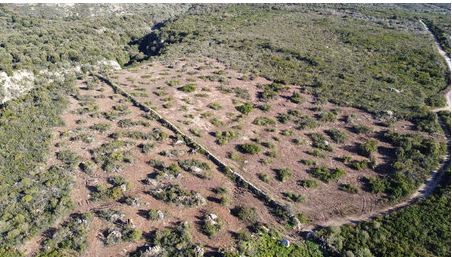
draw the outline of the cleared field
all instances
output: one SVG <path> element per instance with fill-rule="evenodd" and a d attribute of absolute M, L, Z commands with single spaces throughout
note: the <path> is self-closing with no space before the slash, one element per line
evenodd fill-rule
<path fill-rule="evenodd" d="M 212 60 L 207 59 L 191 60 L 182 59 L 168 65 L 156 62 L 148 65 L 121 71 L 111 75 L 111 78 L 142 102 L 155 109 L 166 118 L 222 159 L 231 167 L 276 199 L 290 206 L 294 212 L 303 214 L 306 223 L 320 223 L 333 217 L 367 213 L 388 204 L 383 194 L 369 192 L 368 181 L 380 174 L 388 173 L 395 149 L 383 136 L 385 132 L 391 131 L 403 134 L 414 132 L 413 124 L 407 121 L 394 121 L 389 117 L 378 120 L 362 110 L 334 105 L 310 93 L 308 88 L 273 83 L 265 79 L 235 72 Z"/>
<path fill-rule="evenodd" d="M 51 150 L 56 155 L 47 162 L 49 166 L 62 164 L 74 167 L 74 185 L 72 191 L 72 199 L 75 204 L 74 213 L 92 213 L 86 234 L 87 249 L 84 256 L 120 256 L 133 251 L 145 242 L 140 236 L 133 240 L 130 235 L 145 233 L 168 227 L 174 227 L 181 222 L 191 224 L 189 230 L 193 243 L 205 246 L 205 251 L 221 249 L 233 245 L 233 235 L 246 227 L 250 223 L 241 220 L 230 212 L 236 207 L 255 208 L 257 220 L 276 225 L 275 219 L 270 215 L 266 206 L 252 194 L 245 189 L 238 187 L 203 155 L 192 150 L 171 132 L 120 95 L 113 92 L 112 88 L 105 84 L 91 79 L 87 81 L 79 81 L 77 85 L 79 92 L 75 98 L 71 98 L 68 110 L 63 116 L 64 125 L 55 131 L 55 141 Z M 46 246 L 47 235 L 53 233 L 45 233 L 25 246 L 28 253 L 39 251 L 40 243 Z M 205 217 L 212 214 L 220 226 L 210 231 L 204 226 Z M 48 231 L 62 229 L 58 226 Z"/>

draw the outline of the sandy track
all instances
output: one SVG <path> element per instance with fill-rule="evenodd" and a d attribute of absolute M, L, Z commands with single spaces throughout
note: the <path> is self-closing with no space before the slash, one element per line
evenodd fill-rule
<path fill-rule="evenodd" d="M 451 60 L 447 54 L 441 47 L 439 43 L 435 37 L 431 32 L 424 22 L 420 19 L 419 21 L 427 32 L 429 32 L 433 38 L 437 49 L 440 54 L 445 60 L 450 72 L 451 70 Z M 444 94 L 444 98 L 445 96 L 447 102 L 447 106 L 433 109 L 432 111 L 434 112 L 443 111 L 450 111 L 451 105 L 451 89 L 450 84 L 449 86 L 445 93 Z"/>

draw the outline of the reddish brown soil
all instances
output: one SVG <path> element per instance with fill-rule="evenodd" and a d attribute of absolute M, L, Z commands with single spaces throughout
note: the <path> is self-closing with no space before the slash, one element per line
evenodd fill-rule
<path fill-rule="evenodd" d="M 130 93 L 135 94 L 140 101 L 149 105 L 188 134 L 190 134 L 190 129 L 197 129 L 201 135 L 195 139 L 225 161 L 237 171 L 260 188 L 280 201 L 291 205 L 295 211 L 307 214 L 311 219 L 313 224 L 319 224 L 333 218 L 350 215 L 359 215 L 371 212 L 386 205 L 381 195 L 365 192 L 361 179 L 374 177 L 378 174 L 370 169 L 356 171 L 345 165 L 338 159 L 346 155 L 358 160 L 367 159 L 356 153 L 356 146 L 388 130 L 406 133 L 411 131 L 412 124 L 405 121 L 399 121 L 390 128 L 382 126 L 380 122 L 364 111 L 354 108 L 340 107 L 330 103 L 319 104 L 313 95 L 304 92 L 300 86 L 289 86 L 274 99 L 267 102 L 271 107 L 270 111 L 264 112 L 256 108 L 248 115 L 241 115 L 234 107 L 244 102 L 252 102 L 256 105 L 263 104 L 257 97 L 259 85 L 271 83 L 260 77 L 250 80 L 243 80 L 244 75 L 227 69 L 221 64 L 211 60 L 196 61 L 190 60 L 179 60 L 169 66 L 157 62 L 129 70 L 123 70 L 112 74 L 110 77 Z M 336 122 L 327 122 L 314 129 L 297 130 L 293 123 L 278 123 L 270 127 L 275 131 L 268 131 L 265 127 L 252 124 L 255 118 L 264 116 L 276 119 L 277 113 L 285 113 L 290 109 L 298 110 L 305 115 L 313 117 L 319 114 L 318 107 L 324 110 L 337 110 L 339 114 Z M 307 172 L 310 168 L 300 163 L 301 159 L 314 160 L 319 165 L 335 168 L 342 168 L 347 174 L 336 182 L 324 183 L 319 181 L 319 187 L 312 189 L 303 188 L 296 183 L 300 180 L 314 178 Z M 344 144 L 337 145 L 330 141 L 333 147 L 333 152 L 324 152 L 326 157 L 320 158 L 307 154 L 314 149 L 310 144 L 309 134 L 316 132 L 324 134 L 329 139 L 325 131 L 332 128 L 338 128 L 346 133 L 348 138 Z M 266 141 L 274 144 L 277 155 L 266 165 L 261 161 L 270 159 L 262 153 L 255 155 L 241 154 L 236 151 L 237 144 L 251 143 L 251 139 L 257 139 L 262 142 Z M 212 132 L 230 130 L 239 126 L 239 137 L 224 145 L 217 145 Z M 373 132 L 365 135 L 351 132 L 351 125 L 345 122 L 344 118 L 352 114 L 356 116 L 355 122 L 370 127 Z M 378 141 L 379 152 L 374 155 L 378 164 L 384 164 L 390 161 L 388 154 L 389 144 Z M 232 93 L 225 93 L 219 90 L 220 86 L 224 88 L 240 88 L 247 91 L 250 96 L 249 100 L 240 99 Z M 294 173 L 287 182 L 276 181 L 274 169 L 289 168 Z M 301 203 L 293 203 L 283 197 L 283 192 L 294 192 L 302 195 L 306 200 Z M 347 193 L 338 189 L 338 185 L 344 183 L 355 185 L 360 191 L 356 194 Z M 299 105 L 287 100 L 292 93 L 301 91 L 303 102 Z M 191 93 L 182 92 L 176 88 L 189 83 L 196 84 L 196 91 Z M 225 81 L 211 81 L 204 77 L 220 73 Z M 293 138 L 304 138 L 307 143 L 300 145 L 290 143 Z M 215 116 L 225 124 L 216 127 L 209 121 Z M 263 182 L 257 177 L 258 173 L 268 174 L 270 182 Z M 211 103 L 221 104 L 221 109 L 215 111 L 207 106 Z M 285 136 L 280 133 L 284 130 L 293 130 L 293 136 Z M 178 80 L 180 85 L 174 86 L 167 85 L 170 80 Z M 205 119 L 200 114 L 209 112 L 213 115 Z M 233 160 L 229 158 L 231 152 L 239 156 Z"/>
<path fill-rule="evenodd" d="M 125 214 L 125 218 L 131 220 L 135 226 L 146 234 L 154 230 L 174 226 L 177 222 L 188 221 L 191 225 L 191 232 L 194 243 L 204 245 L 207 251 L 214 249 L 227 248 L 233 245 L 233 233 L 243 230 L 247 225 L 231 214 L 230 209 L 238 205 L 242 205 L 256 208 L 262 221 L 278 226 L 266 207 L 249 192 L 238 187 L 201 154 L 195 153 L 189 153 L 189 148 L 183 144 L 175 144 L 170 138 L 161 142 L 151 141 L 156 145 L 151 152 L 143 154 L 137 146 L 145 141 L 120 138 L 134 143 L 132 149 L 133 163 L 124 165 L 122 171 L 118 173 L 110 173 L 103 171 L 99 166 L 91 175 L 77 169 L 74 174 L 74 186 L 72 190 L 72 198 L 75 205 L 75 212 L 92 212 L 96 210 L 105 208 L 118 210 Z M 76 114 L 76 110 L 80 108 L 80 102 L 74 98 L 70 98 L 70 106 L 63 117 L 65 126 L 58 128 L 54 133 L 55 142 L 52 151 L 56 153 L 62 149 L 68 149 L 80 156 L 82 160 L 88 160 L 92 158 L 90 151 L 111 140 L 108 136 L 113 132 L 128 130 L 149 131 L 153 128 L 159 128 L 172 137 L 173 133 L 156 121 L 147 120 L 141 115 L 145 113 L 133 105 L 120 95 L 114 93 L 111 87 L 98 82 L 95 89 L 87 89 L 85 81 L 79 81 L 77 85 L 82 96 L 93 96 L 98 109 L 95 113 L 100 113 L 112 110 L 113 106 L 127 104 L 130 113 L 117 119 L 130 119 L 134 121 L 145 121 L 150 123 L 150 127 L 138 126 L 130 128 L 120 128 L 115 121 L 106 120 L 101 114 L 96 118 L 91 117 L 87 114 Z M 145 162 L 154 159 L 159 159 L 168 165 L 184 158 L 196 159 L 209 163 L 212 176 L 208 179 L 202 179 L 182 170 L 182 176 L 168 181 L 161 181 L 180 185 L 185 190 L 193 190 L 200 193 L 203 197 L 208 199 L 207 204 L 203 206 L 189 208 L 159 201 L 149 194 L 150 188 L 142 182 L 154 169 Z M 82 256 L 123 256 L 145 243 L 144 239 L 137 242 L 127 242 L 106 246 L 101 239 L 102 231 L 114 225 L 93 215 L 93 219 L 87 236 L 88 246 Z M 108 185 L 107 178 L 114 175 L 119 175 L 125 178 L 130 184 L 130 188 L 125 194 L 139 199 L 139 206 L 130 206 L 113 200 L 97 201 L 90 200 L 90 191 L 87 185 L 100 184 Z M 198 224 L 204 212 L 217 214 L 224 224 L 223 228 L 216 236 L 209 238 L 200 232 Z M 139 212 L 150 209 L 159 209 L 165 211 L 167 215 L 163 221 L 149 221 Z M 224 206 L 216 202 L 212 189 L 220 186 L 228 190 L 230 204 Z M 40 244 L 45 237 L 40 235 L 32 239 L 24 248 L 26 254 L 32 256 L 39 251 Z M 78 129 L 92 136 L 94 140 L 90 143 L 69 140 L 70 136 Z M 102 133 L 91 130 L 89 126 L 98 123 L 108 123 L 112 127 L 107 131 Z M 160 156 L 160 152 L 167 150 L 178 150 L 183 154 L 178 157 L 170 157 Z M 57 164 L 58 160 L 54 156 L 48 160 L 48 165 Z M 75 122 L 79 119 L 86 120 L 82 125 Z M 55 224 L 57 230 L 59 225 Z"/>
<path fill-rule="evenodd" d="M 258 187 L 282 203 L 288 205 L 297 213 L 304 212 L 312 221 L 305 228 L 346 217 L 365 216 L 388 205 L 381 195 L 365 192 L 361 178 L 372 178 L 378 174 L 370 169 L 356 171 L 340 162 L 339 157 L 348 156 L 355 160 L 367 159 L 356 153 L 356 145 L 389 130 L 407 133 L 412 132 L 412 124 L 401 120 L 389 128 L 383 126 L 369 114 L 359 109 L 337 106 L 330 103 L 319 103 L 315 97 L 298 86 L 291 85 L 280 92 L 278 96 L 267 102 L 272 108 L 266 113 L 256 108 L 248 115 L 241 115 L 234 106 L 250 101 L 256 105 L 265 104 L 257 98 L 261 85 L 271 83 L 263 78 L 243 79 L 245 75 L 227 69 L 221 64 L 211 60 L 180 60 L 169 66 L 157 62 L 113 73 L 110 77 L 130 93 L 135 94 L 140 101 L 152 107 L 187 134 L 194 128 L 201 136 L 192 136 L 200 143 Z M 201 154 L 189 153 L 190 149 L 185 144 L 176 144 L 170 139 L 159 142 L 151 140 L 156 145 L 151 152 L 143 154 L 137 146 L 146 141 L 120 138 L 132 142 L 131 151 L 134 162 L 124 165 L 120 173 L 107 173 L 99 167 L 91 175 L 80 170 L 74 171 L 74 184 L 72 196 L 76 212 L 90 212 L 105 208 L 119 210 L 139 229 L 146 234 L 152 231 L 174 226 L 177 222 L 186 221 L 190 223 L 194 243 L 205 245 L 206 251 L 232 247 L 234 234 L 248 226 L 231 214 L 231 208 L 238 205 L 255 207 L 261 220 L 281 230 L 287 230 L 277 223 L 267 207 L 251 193 L 237 186 Z M 63 117 L 65 125 L 54 131 L 55 143 L 51 150 L 54 154 L 63 149 L 68 149 L 76 153 L 84 160 L 92 159 L 92 150 L 113 139 L 108 137 L 112 132 L 127 131 L 149 131 L 153 128 L 160 128 L 171 137 L 173 133 L 157 122 L 148 120 L 143 117 L 144 112 L 135 107 L 122 96 L 114 93 L 111 87 L 99 82 L 95 83 L 95 89 L 88 89 L 84 80 L 77 83 L 81 95 L 93 97 L 94 103 L 100 108 L 90 114 L 99 114 L 110 111 L 116 105 L 127 105 L 130 112 L 114 121 L 107 120 L 101 115 L 76 114 L 82 103 L 71 97 L 70 106 Z M 150 187 L 142 182 L 154 169 L 145 162 L 154 159 L 162 160 L 167 165 L 186 158 L 208 162 L 211 169 L 211 179 L 202 179 L 183 171 L 182 176 L 174 179 L 165 179 L 159 182 L 177 184 L 185 190 L 194 190 L 209 200 L 205 206 L 189 208 L 157 200 L 149 194 Z M 123 256 L 145 243 L 145 239 L 135 242 L 125 242 L 106 247 L 102 240 L 102 231 L 115 225 L 94 216 L 87 236 L 88 246 L 82 256 Z M 292 109 L 310 117 L 317 117 L 319 109 L 324 110 L 335 110 L 339 113 L 337 121 L 322 123 L 318 128 L 298 130 L 292 122 L 265 127 L 252 124 L 256 117 L 269 117 L 275 120 L 277 115 Z M 131 206 L 112 200 L 91 200 L 88 185 L 103 184 L 108 185 L 107 178 L 113 175 L 121 175 L 131 185 L 126 195 L 139 199 L 139 206 Z M 301 187 L 298 182 L 304 179 L 314 179 L 309 173 L 310 168 L 302 164 L 299 160 L 314 160 L 318 166 L 343 169 L 347 174 L 337 181 L 327 183 L 319 182 L 319 187 L 309 189 Z M 224 225 L 220 233 L 211 238 L 201 233 L 198 225 L 202 216 L 206 212 L 218 214 Z M 271 158 L 265 155 L 269 148 L 256 155 L 241 154 L 235 149 L 238 144 L 251 143 L 256 139 L 260 142 L 272 142 L 277 157 Z M 313 133 L 323 133 L 333 148 L 332 152 L 323 151 L 325 157 L 315 157 L 309 154 L 313 149 L 309 135 Z M 344 118 L 352 114 L 356 117 L 354 122 L 370 127 L 373 132 L 365 135 L 353 133 Z M 379 150 L 375 157 L 378 164 L 390 163 L 391 145 L 378 141 Z M 239 136 L 224 145 L 217 145 L 213 132 L 238 130 Z M 348 134 L 345 144 L 334 144 L 324 132 L 331 128 L 337 128 Z M 23 248 L 27 255 L 32 256 L 39 251 L 45 235 L 38 235 L 27 243 Z M 217 203 L 212 189 L 220 186 L 227 189 L 231 201 L 226 207 Z M 150 209 L 159 209 L 166 212 L 166 219 L 159 221 L 148 221 L 141 213 Z M 151 124 L 147 127 L 139 125 L 129 128 L 120 128 L 116 121 L 127 118 L 136 121 L 146 121 Z M 288 181 L 280 182 L 276 179 L 274 169 L 289 168 L 293 173 Z M 232 93 L 224 93 L 220 88 L 225 89 L 239 88 L 248 92 L 251 98 L 244 100 Z M 79 132 L 91 135 L 94 142 L 84 143 L 80 140 L 71 141 L 70 136 Z M 284 191 L 300 194 L 306 199 L 300 203 L 291 202 L 283 196 Z M 359 188 L 357 195 L 338 190 L 338 184 L 347 183 Z M 107 123 L 112 126 L 104 133 L 93 131 L 88 127 L 98 123 Z M 184 93 L 176 88 L 188 83 L 196 83 L 196 92 Z M 287 100 L 294 92 L 301 92 L 303 101 L 298 105 Z M 160 151 L 178 150 L 182 155 L 176 157 L 161 156 Z M 219 74 L 223 81 L 212 81 L 205 77 Z M 268 174 L 269 182 L 263 182 L 258 178 L 257 174 Z M 216 126 L 209 121 L 215 117 L 224 123 Z M 215 110 L 207 106 L 212 103 L 218 103 L 222 109 Z M 302 144 L 291 143 L 294 138 L 301 138 L 306 142 Z M 47 165 L 58 164 L 58 160 L 52 156 Z M 294 133 L 288 137 L 280 133 L 288 129 Z M 170 80 L 179 80 L 179 85 L 167 85 Z M 58 229 L 62 219 L 53 226 Z M 212 114 L 208 117 L 203 117 L 207 112 Z M 77 124 L 78 119 L 87 122 Z M 229 158 L 232 152 L 235 158 Z"/>

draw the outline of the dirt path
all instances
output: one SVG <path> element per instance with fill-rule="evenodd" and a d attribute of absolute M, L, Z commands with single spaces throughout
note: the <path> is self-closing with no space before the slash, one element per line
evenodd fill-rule
<path fill-rule="evenodd" d="M 424 29 L 430 33 L 434 40 L 437 49 L 441 56 L 444 58 L 449 69 L 450 72 L 451 70 L 451 60 L 445 51 L 443 51 L 439 43 L 435 37 L 431 32 L 425 23 L 421 20 L 418 21 L 423 25 Z M 450 84 L 444 95 L 446 99 L 447 103 L 447 106 L 433 109 L 432 111 L 434 112 L 443 111 L 449 111 L 451 107 L 451 89 Z"/>

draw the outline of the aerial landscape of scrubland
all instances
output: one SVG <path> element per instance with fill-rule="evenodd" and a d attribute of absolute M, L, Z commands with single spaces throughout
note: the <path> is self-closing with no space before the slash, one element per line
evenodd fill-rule
<path fill-rule="evenodd" d="M 400 256 L 451 256 L 450 154 L 450 4 L 124 4 L 0 4 L 0 256 L 139 256 L 143 257 L 184 256 L 250 256 L 268 257 L 291 256 L 332 256 L 361 257 Z"/>

